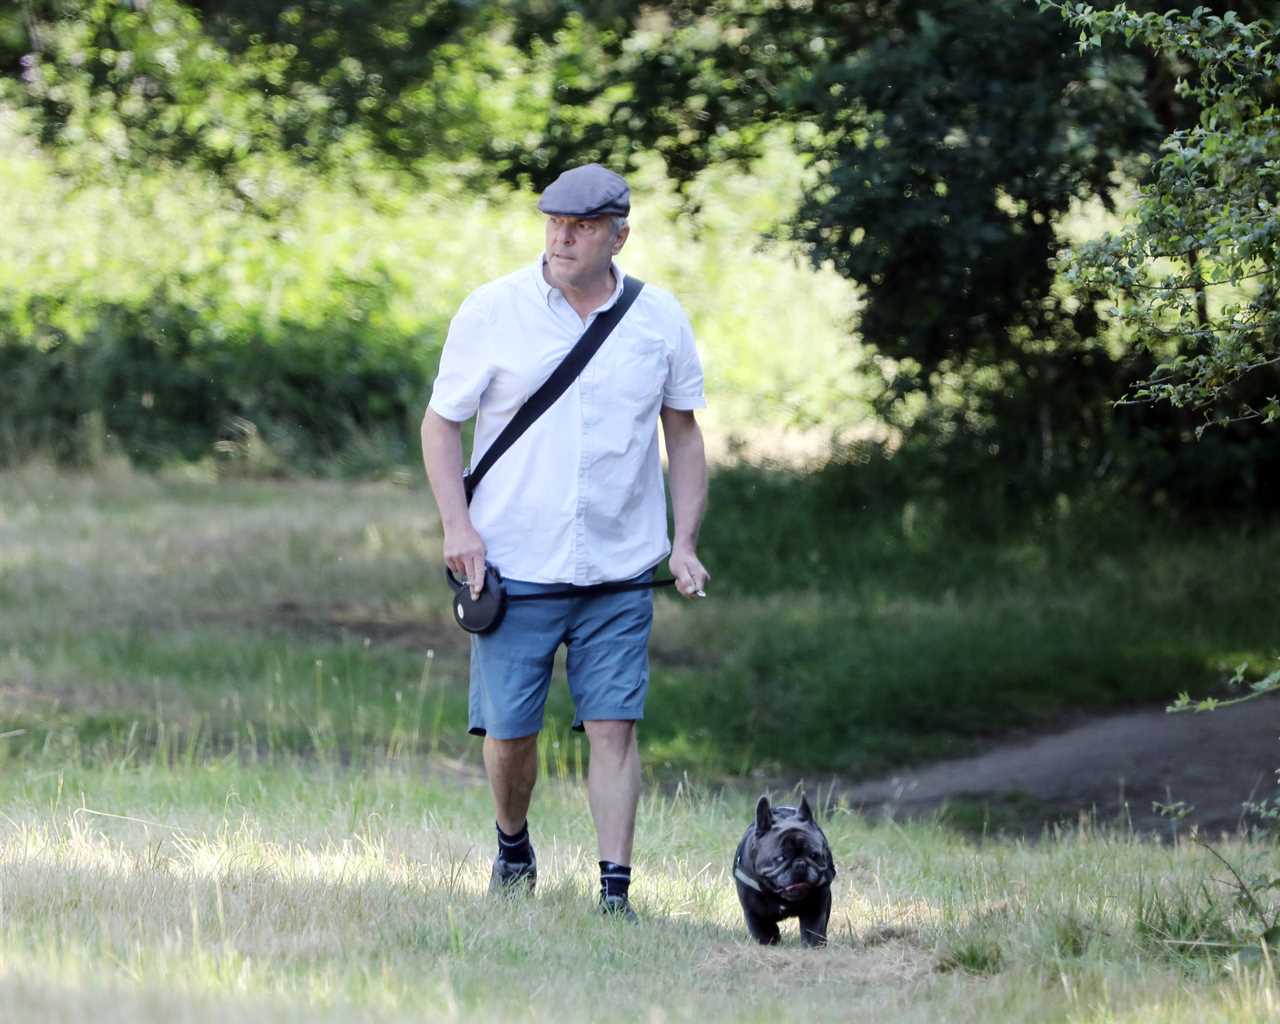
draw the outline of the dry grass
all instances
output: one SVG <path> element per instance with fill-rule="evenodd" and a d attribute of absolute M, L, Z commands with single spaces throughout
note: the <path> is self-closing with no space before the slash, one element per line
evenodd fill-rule
<path fill-rule="evenodd" d="M 871 825 L 817 794 L 839 866 L 829 948 L 801 950 L 791 929 L 781 949 L 761 949 L 748 941 L 730 879 L 730 859 L 755 794 L 687 784 L 650 787 L 642 802 L 634 895 L 644 921 L 632 929 L 594 915 L 595 849 L 581 778 L 581 746 L 550 731 L 532 825 L 543 877 L 535 900 L 493 901 L 485 895 L 492 834 L 491 809 L 472 746 L 455 739 L 465 687 L 461 644 L 445 626 L 434 517 L 424 497 L 390 485 L 226 483 L 143 477 L 109 464 L 94 476 L 70 477 L 34 464 L 0 479 L 0 711 L 9 723 L 0 734 L 0 1022 L 200 1022 L 491 1020 L 775 1021 L 779 1019 L 897 1021 L 1248 1021 L 1274 1014 L 1275 977 L 1219 957 L 1188 956 L 1136 930 L 1141 891 L 1172 899 L 1202 882 L 1219 891 L 1203 852 L 1078 829 L 1039 844 L 966 842 L 938 826 Z M 696 619 L 660 602 L 655 667 L 684 670 L 664 699 L 687 708 L 711 673 L 729 638 L 816 614 L 813 595 L 707 601 Z M 1226 851 L 1250 877 L 1278 874 L 1274 847 L 1237 842 Z M 1245 936 L 1249 924 L 1230 906 L 1218 926 Z"/>
<path fill-rule="evenodd" d="M 0 787 L 0 1019 L 7 1021 L 97 1021 L 488 1020 L 504 1014 L 535 1020 L 1216 1020 L 1258 1020 L 1277 1005 L 1276 981 L 1219 960 L 1176 960 L 1138 941 L 1133 930 L 1138 880 L 1170 887 L 1205 877 L 1205 860 L 1189 848 L 1166 848 L 1125 836 L 1075 835 L 1034 847 L 1009 842 L 974 846 L 935 827 L 872 826 L 836 808 L 825 821 L 840 866 L 828 949 L 804 950 L 787 931 L 780 948 L 762 949 L 748 941 L 730 881 L 728 858 L 751 809 L 748 798 L 717 793 L 647 794 L 642 804 L 635 898 L 644 920 L 635 928 L 593 914 L 594 850 L 583 790 L 574 782 L 546 784 L 539 793 L 532 824 L 543 875 L 533 899 L 491 900 L 486 893 L 491 827 L 485 786 L 403 762 L 357 772 L 315 760 L 252 767 L 221 759 L 190 767 L 11 765 Z M 978 970 L 965 951 L 985 942 L 999 948 L 998 965 Z M 1230 854 L 1255 867 L 1275 857 L 1269 848 L 1237 845 Z"/>

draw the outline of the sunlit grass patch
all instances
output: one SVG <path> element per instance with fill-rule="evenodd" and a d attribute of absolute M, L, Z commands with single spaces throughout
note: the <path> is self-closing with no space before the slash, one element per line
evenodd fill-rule
<path fill-rule="evenodd" d="M 488 793 L 481 782 L 428 765 L 396 760 L 357 769 L 310 757 L 254 766 L 222 759 L 185 766 L 60 764 L 55 758 L 11 768 L 0 781 L 1 1010 L 14 1020 L 76 1019 L 91 995 L 111 994 L 103 1020 L 169 1021 L 180 1001 L 184 1019 L 244 1021 L 482 1019 L 509 1012 L 528 1019 L 724 1020 L 831 1019 L 927 1021 L 1141 1019 L 1128 1011 L 1153 1005 L 1188 1020 L 1193 1007 L 1210 1007 L 1208 1019 L 1245 1020 L 1275 999 L 1276 983 L 1220 957 L 1188 971 L 1142 937 L 1143 891 L 1171 892 L 1205 878 L 1206 863 L 1194 848 L 1161 846 L 1121 833 L 1069 833 L 1033 846 L 1018 842 L 971 843 L 935 825 L 871 825 L 836 805 L 822 812 L 838 867 L 828 948 L 805 950 L 791 928 L 778 948 L 759 948 L 747 938 L 731 880 L 732 849 L 751 816 L 751 795 L 697 787 L 645 793 L 640 810 L 634 898 L 643 920 L 633 927 L 597 915 L 594 836 L 582 786 L 572 780 L 540 786 L 530 820 L 542 872 L 533 898 L 493 899 L 485 893 L 493 841 Z M 1226 852 L 1237 859 L 1275 857 L 1263 848 L 1239 844 Z"/>

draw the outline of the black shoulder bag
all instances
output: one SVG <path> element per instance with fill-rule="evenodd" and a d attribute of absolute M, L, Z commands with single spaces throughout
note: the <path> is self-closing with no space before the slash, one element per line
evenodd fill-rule
<path fill-rule="evenodd" d="M 613 307 L 597 316 L 563 360 L 541 386 L 525 401 L 472 470 L 464 474 L 464 491 L 469 505 L 480 481 L 500 456 L 545 412 L 552 406 L 582 371 L 626 313 L 644 286 L 642 281 L 626 275 L 621 296 Z M 675 579 L 609 582 L 583 587 L 572 586 L 529 595 L 508 595 L 501 575 L 496 567 L 486 565 L 484 583 L 479 596 L 472 598 L 469 583 L 461 581 L 446 567 L 446 579 L 454 591 L 453 612 L 459 626 L 471 633 L 488 633 L 497 628 L 503 618 L 508 602 L 585 596 L 659 587 L 674 584 Z"/>

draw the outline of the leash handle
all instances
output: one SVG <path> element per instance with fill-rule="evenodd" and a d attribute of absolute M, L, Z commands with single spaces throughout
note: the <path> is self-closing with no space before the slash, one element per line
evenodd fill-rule
<path fill-rule="evenodd" d="M 474 633 L 485 633 L 497 628 L 505 613 L 507 597 L 501 576 L 496 568 L 486 565 L 482 588 L 476 597 L 472 597 L 469 585 L 459 580 L 446 565 L 445 576 L 454 592 L 452 604 L 455 620 L 464 630 Z"/>
<path fill-rule="evenodd" d="M 609 582 L 582 587 L 568 587 L 546 592 L 521 595 L 508 595 L 501 573 L 494 566 L 486 565 L 484 581 L 479 596 L 472 597 L 469 584 L 460 580 L 448 566 L 444 568 L 445 577 L 454 592 L 452 608 L 456 623 L 468 632 L 483 634 L 495 630 L 503 619 L 508 601 L 523 601 L 586 596 L 657 588 L 672 585 L 676 582 L 674 578 L 657 580 Z"/>

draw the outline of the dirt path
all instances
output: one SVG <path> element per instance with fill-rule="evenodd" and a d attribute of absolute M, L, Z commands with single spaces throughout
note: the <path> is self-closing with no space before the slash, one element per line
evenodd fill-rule
<path fill-rule="evenodd" d="M 936 763 L 851 787 L 846 793 L 852 803 L 870 812 L 912 818 L 946 805 L 970 807 L 971 817 L 988 812 L 993 825 L 1038 831 L 1043 822 L 1076 818 L 1081 811 L 1093 811 L 1100 822 L 1129 818 L 1136 830 L 1170 833 L 1170 821 L 1152 810 L 1152 801 L 1182 801 L 1195 807 L 1183 824 L 1196 823 L 1209 832 L 1234 829 L 1240 821 L 1242 801 L 1280 795 L 1275 773 L 1280 764 L 1280 697 L 1273 696 L 1209 713 L 1167 715 L 1162 709 L 1127 713 L 1094 719 L 1058 733 L 996 747 L 980 755 Z"/>

